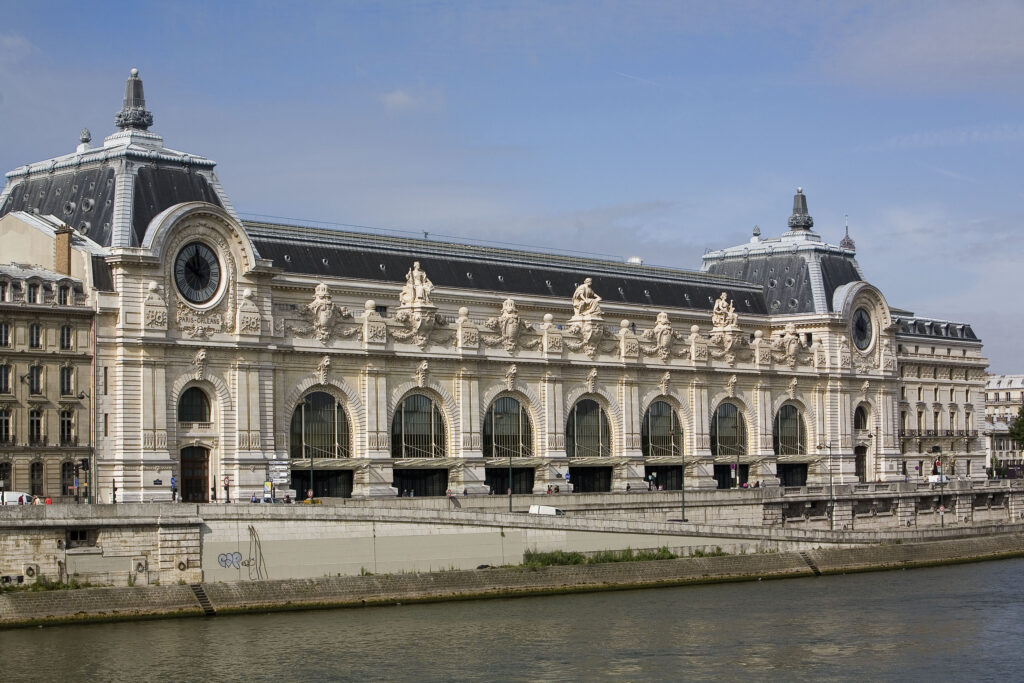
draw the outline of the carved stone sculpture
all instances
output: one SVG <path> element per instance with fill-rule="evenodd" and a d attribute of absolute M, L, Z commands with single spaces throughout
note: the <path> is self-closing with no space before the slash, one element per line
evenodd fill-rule
<path fill-rule="evenodd" d="M 408 306 L 423 305 L 428 306 L 432 305 L 429 296 L 434 287 L 432 283 L 421 268 L 419 262 L 415 261 L 412 268 L 407 272 L 406 279 L 406 283 L 400 293 L 400 302 L 401 306 Z"/>
<path fill-rule="evenodd" d="M 516 303 L 513 299 L 509 298 L 503 301 L 501 314 L 497 317 L 488 318 L 484 325 L 487 329 L 496 331 L 498 335 L 484 335 L 483 340 L 486 345 L 491 346 L 501 345 L 505 350 L 511 353 L 519 346 L 526 348 L 534 348 L 540 344 L 540 339 L 528 340 L 521 340 L 522 333 L 531 330 L 532 326 L 522 320 L 518 312 Z"/>
<path fill-rule="evenodd" d="M 738 315 L 736 312 L 732 301 L 727 299 L 727 293 L 724 291 L 714 304 L 712 315 L 712 326 L 714 330 L 725 329 L 738 329 Z"/>
<path fill-rule="evenodd" d="M 794 323 L 787 323 L 782 333 L 774 337 L 771 342 L 772 355 L 773 359 L 779 362 L 785 362 L 790 368 L 795 367 L 798 362 L 808 362 L 810 357 L 807 351 L 806 341 L 797 333 Z"/>
<path fill-rule="evenodd" d="M 598 318 L 603 314 L 598 303 L 603 299 L 592 289 L 592 278 L 587 277 L 582 284 L 577 287 L 572 297 L 572 301 L 574 312 L 573 320 L 592 318 Z"/>
<path fill-rule="evenodd" d="M 206 350 L 201 348 L 195 354 L 191 363 L 193 368 L 193 379 L 197 381 L 203 379 L 206 369 L 206 364 L 207 354 Z"/>
<path fill-rule="evenodd" d="M 678 338 L 674 333 L 667 313 L 659 312 L 654 327 L 643 331 L 637 335 L 640 342 L 640 348 L 646 355 L 654 355 L 663 360 L 668 360 L 673 354 L 672 346 L 673 340 Z M 682 354 L 676 353 L 675 355 L 687 355 L 689 350 L 684 350 Z"/>
<path fill-rule="evenodd" d="M 163 297 L 162 287 L 156 281 L 151 281 L 148 286 L 148 293 L 143 305 L 144 317 L 144 325 L 146 329 L 167 330 L 167 308 L 165 299 Z"/>
<path fill-rule="evenodd" d="M 261 330 L 261 316 L 254 300 L 254 296 L 251 289 L 247 288 L 243 290 L 243 298 L 238 308 L 236 329 L 239 334 L 260 334 Z"/>

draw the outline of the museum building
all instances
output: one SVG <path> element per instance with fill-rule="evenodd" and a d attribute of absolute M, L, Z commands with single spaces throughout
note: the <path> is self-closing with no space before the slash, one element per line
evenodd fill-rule
<path fill-rule="evenodd" d="M 0 360 L 9 377 L 22 377 L 34 365 L 65 362 L 20 343 L 40 324 L 53 336 L 62 320 L 84 310 L 74 347 L 81 350 L 71 395 L 58 386 L 37 394 L 0 382 L 0 473 L 11 472 L 8 488 L 27 487 L 29 477 L 56 482 L 74 453 L 33 448 L 32 419 L 58 425 L 65 409 L 94 426 L 89 475 L 99 502 L 168 500 L 172 483 L 186 502 L 249 496 L 269 481 L 303 496 L 359 497 L 562 491 L 593 492 L 648 488 L 716 488 L 914 480 L 940 470 L 973 479 L 984 478 L 985 450 L 974 423 L 984 413 L 986 364 L 980 341 L 966 323 L 919 317 L 890 305 L 882 292 L 865 280 L 848 235 L 836 246 L 816 234 L 805 194 L 798 188 L 786 230 L 706 255 L 700 272 L 633 263 L 240 220 L 207 158 L 169 149 L 151 127 L 140 77 L 132 70 L 114 132 L 96 147 L 85 130 L 74 153 L 13 169 L 0 195 L 0 243 L 5 245 L 0 274 L 0 330 L 10 329 Z M 74 306 L 60 304 L 62 286 L 75 291 Z M 62 274 L 60 258 L 73 260 L 79 270 Z"/>

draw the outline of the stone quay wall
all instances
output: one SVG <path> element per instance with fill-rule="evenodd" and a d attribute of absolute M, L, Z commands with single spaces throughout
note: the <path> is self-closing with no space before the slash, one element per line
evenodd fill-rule
<path fill-rule="evenodd" d="M 608 550 L 667 548 L 680 556 L 720 550 L 732 554 L 776 552 L 983 536 L 1016 532 L 1024 527 L 1004 513 L 995 521 L 962 521 L 949 513 L 946 526 L 915 523 L 878 529 L 860 523 L 830 530 L 820 525 L 779 523 L 756 525 L 735 524 L 668 521 L 646 512 L 665 502 L 640 496 L 621 495 L 623 511 L 588 509 L 593 503 L 586 496 L 568 497 L 580 507 L 558 517 L 496 511 L 494 505 L 462 505 L 463 501 L 427 500 L 411 505 L 218 505 L 153 504 L 7 507 L 0 510 L 0 580 L 15 583 L 70 580 L 97 585 L 142 585 L 278 579 L 471 569 L 483 564 L 500 566 L 520 564 L 526 550 L 592 553 Z M 767 509 L 767 503 L 784 499 L 779 492 L 747 508 Z"/>
<path fill-rule="evenodd" d="M 0 625 L 9 627 L 73 621 L 95 621 L 335 607 L 353 607 L 400 602 L 429 601 L 544 594 L 805 576 L 925 566 L 1024 556 L 1024 534 L 1016 533 L 923 542 L 785 552 L 540 568 L 508 568 L 259 581 L 160 586 L 103 588 L 33 592 L 0 592 Z M 208 603 L 201 605 L 200 592 Z"/>

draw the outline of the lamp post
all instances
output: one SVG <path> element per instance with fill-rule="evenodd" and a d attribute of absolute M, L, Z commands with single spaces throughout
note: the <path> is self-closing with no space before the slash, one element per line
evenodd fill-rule
<path fill-rule="evenodd" d="M 309 487 L 309 501 L 312 502 L 314 492 L 313 454 L 313 450 L 311 444 L 306 444 L 306 413 L 310 405 L 309 396 L 304 399 L 303 405 L 302 418 L 302 441 L 309 458 L 309 474 L 310 478 Z"/>
<path fill-rule="evenodd" d="M 682 447 L 680 447 L 681 469 L 681 484 L 680 488 L 681 494 L 681 523 L 684 523 L 688 521 L 685 514 L 685 453 Z M 680 433 L 674 430 L 670 430 L 672 455 L 674 455 L 674 451 L 676 446 L 675 441 L 675 437 Z"/>
<path fill-rule="evenodd" d="M 834 530 L 834 489 L 833 474 L 832 451 L 831 440 L 825 444 L 818 444 L 817 449 L 827 448 L 829 453 L 828 463 L 829 481 L 829 509 L 828 513 L 830 530 Z"/>
<path fill-rule="evenodd" d="M 89 417 L 88 429 L 89 443 L 89 461 L 87 469 L 86 467 L 87 489 L 86 503 L 90 503 L 94 501 L 91 483 L 95 457 L 94 456 L 93 425 L 93 418 L 91 408 L 91 394 L 87 391 L 82 390 L 78 395 L 79 400 L 89 399 L 89 409 L 88 413 Z"/>
<path fill-rule="evenodd" d="M 513 472 L 512 449 L 508 447 L 508 485 L 507 489 L 508 497 L 508 511 L 512 514 Z M 498 441 L 497 426 L 498 421 L 504 419 L 505 415 L 498 413 L 496 409 L 492 414 L 492 440 L 495 445 Z"/>

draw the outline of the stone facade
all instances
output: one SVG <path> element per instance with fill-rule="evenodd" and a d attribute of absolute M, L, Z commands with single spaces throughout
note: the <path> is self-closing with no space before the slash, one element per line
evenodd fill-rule
<path fill-rule="evenodd" d="M 1 219 L 6 253 L 12 262 L 0 264 L 0 478 L 3 489 L 58 500 L 88 497 L 88 466 L 91 455 L 91 413 L 95 298 L 81 265 L 88 259 L 87 246 L 60 231 L 61 223 L 31 215 L 20 220 L 10 215 Z M 73 486 L 78 475 L 79 489 Z"/>
<path fill-rule="evenodd" d="M 979 341 L 966 325 L 914 318 L 896 309 L 860 273 L 850 240 L 831 246 L 813 232 L 805 195 L 798 190 L 788 232 L 705 256 L 705 273 L 614 262 L 291 226 L 242 223 L 220 187 L 209 160 L 165 149 L 161 138 L 122 115 L 99 156 L 85 141 L 74 155 L 16 170 L 0 196 L 0 216 L 29 216 L 41 173 L 74 168 L 76 174 L 120 159 L 109 180 L 111 224 L 98 233 L 103 259 L 94 259 L 95 351 L 98 500 L 160 501 L 179 493 L 191 502 L 251 496 L 270 478 L 284 491 L 365 498 L 467 492 L 623 491 L 649 487 L 702 488 L 902 481 L 927 477 L 933 449 L 940 448 L 943 471 L 978 480 L 985 476 L 974 420 L 982 412 L 985 362 Z M 142 88 L 134 72 L 128 89 Z"/>

